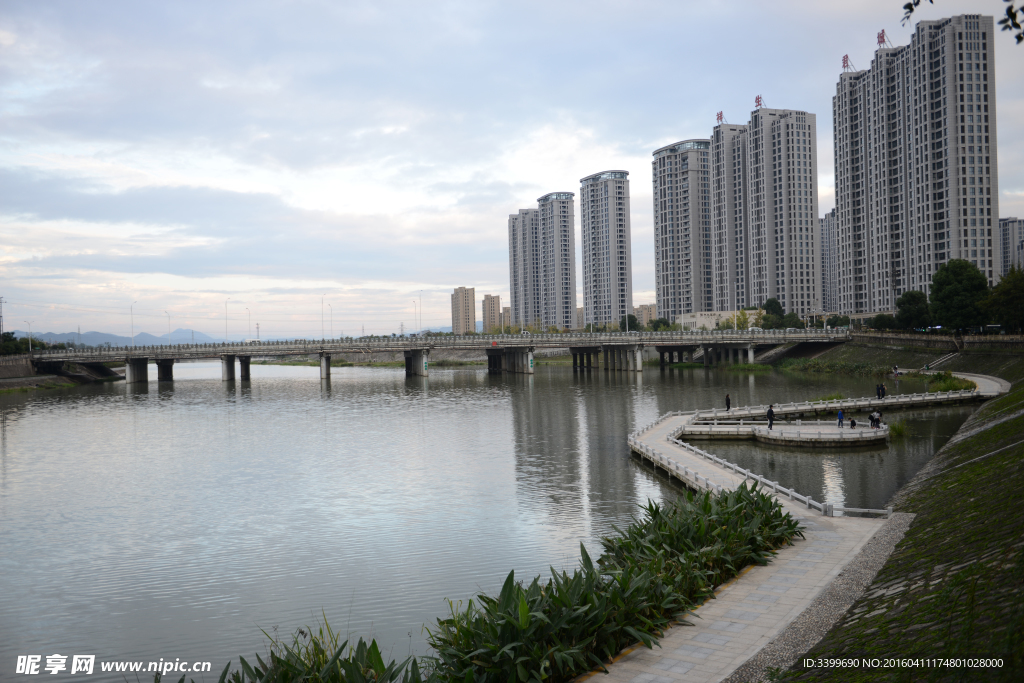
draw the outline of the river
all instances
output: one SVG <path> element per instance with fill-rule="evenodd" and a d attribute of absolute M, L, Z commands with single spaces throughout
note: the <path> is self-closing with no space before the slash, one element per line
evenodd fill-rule
<path fill-rule="evenodd" d="M 642 502 L 677 495 L 678 489 L 628 455 L 626 433 L 668 411 L 723 405 L 728 392 L 734 406 L 815 398 L 836 391 L 851 396 L 873 395 L 875 379 L 646 368 L 640 377 L 602 371 L 574 375 L 569 367 L 539 365 L 536 375 L 489 376 L 483 367 L 432 368 L 430 378 L 406 378 L 402 369 L 335 368 L 330 383 L 320 383 L 317 368 L 253 365 L 251 382 L 220 382 L 220 363 L 177 364 L 174 382 L 128 387 L 121 383 L 0 396 L 0 680 L 13 673 L 17 655 L 95 654 L 95 681 L 124 680 L 124 674 L 102 674 L 100 661 L 210 660 L 214 672 L 196 680 L 214 681 L 227 660 L 266 650 L 261 628 L 284 637 L 326 615 L 334 630 L 375 638 L 394 657 L 427 653 L 422 626 L 447 613 L 445 599 L 464 600 L 481 591 L 496 592 L 511 568 L 521 579 L 576 564 L 581 541 L 596 557 L 600 537 L 627 523 Z M 748 442 L 713 442 L 707 449 L 823 501 L 855 507 L 880 507 L 956 431 L 973 407 L 907 413 L 911 435 L 882 448 L 849 451 L 771 449 Z M 922 390 L 915 382 L 890 383 L 890 393 Z"/>

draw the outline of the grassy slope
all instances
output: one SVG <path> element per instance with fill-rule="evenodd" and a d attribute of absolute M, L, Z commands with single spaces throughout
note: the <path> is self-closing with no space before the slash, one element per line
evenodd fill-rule
<path fill-rule="evenodd" d="M 888 369 L 897 364 L 900 368 L 915 369 L 920 368 L 942 356 L 946 353 L 936 349 L 916 348 L 908 347 L 899 349 L 874 347 L 855 343 L 847 343 L 829 350 L 816 357 L 817 360 L 851 364 L 868 364 Z"/>
<path fill-rule="evenodd" d="M 799 663 L 783 676 L 784 680 L 872 681 L 883 680 L 1024 680 L 1024 507 L 1016 502 L 1024 488 L 1024 442 L 1024 397 L 1024 382 L 1018 382 L 1010 394 L 984 404 L 914 480 L 898 493 L 892 502 L 898 510 L 917 514 L 912 526 L 867 591 L 838 624 L 805 656 L 810 658 L 979 656 L 1004 658 L 1003 669 L 944 670 L 906 669 L 884 671 L 861 668 L 804 670 Z M 966 364 L 960 370 L 981 372 L 999 367 L 1006 379 L 1024 377 L 1024 358 L 991 357 L 976 365 Z"/>

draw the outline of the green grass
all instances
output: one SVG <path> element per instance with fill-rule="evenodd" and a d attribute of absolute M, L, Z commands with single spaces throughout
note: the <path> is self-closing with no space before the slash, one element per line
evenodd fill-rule
<path fill-rule="evenodd" d="M 682 362 L 678 363 L 670 364 L 667 367 L 674 369 L 690 369 L 705 368 L 704 364 L 700 362 Z"/>
<path fill-rule="evenodd" d="M 743 373 L 768 373 L 773 370 L 772 366 L 767 364 L 758 364 L 742 364 L 726 365 L 725 369 L 730 372 Z"/>
<path fill-rule="evenodd" d="M 970 380 L 954 376 L 948 371 L 927 376 L 927 392 L 942 392 L 964 390 L 973 390 L 977 388 L 976 383 Z"/>
<path fill-rule="evenodd" d="M 781 370 L 822 374 L 839 375 L 870 376 L 881 377 L 892 371 L 891 367 L 867 362 L 854 362 L 827 360 L 819 357 L 811 359 L 803 358 L 790 358 L 783 360 L 779 366 Z"/>
<path fill-rule="evenodd" d="M 834 392 L 829 394 L 824 395 L 810 400 L 815 401 L 831 401 L 842 400 L 846 398 L 846 396 L 839 392 Z"/>
<path fill-rule="evenodd" d="M 473 361 L 450 359 L 440 359 L 429 364 L 435 367 L 453 367 L 486 365 L 486 361 Z"/>

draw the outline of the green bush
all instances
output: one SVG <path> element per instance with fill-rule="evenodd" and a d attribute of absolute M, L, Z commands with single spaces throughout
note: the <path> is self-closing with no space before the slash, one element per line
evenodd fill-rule
<path fill-rule="evenodd" d="M 638 641 L 651 648 L 669 624 L 712 595 L 715 587 L 735 576 L 746 565 L 766 563 L 772 551 L 802 534 L 800 525 L 773 498 L 745 485 L 734 491 L 696 494 L 662 505 L 649 501 L 644 516 L 616 536 L 601 540 L 605 553 L 595 564 L 581 545 L 581 566 L 571 574 L 551 570 L 551 578 L 543 584 L 538 576 L 527 586 L 509 574 L 498 597 L 480 595 L 465 606 L 449 602 L 451 615 L 428 630 L 428 640 L 437 653 L 434 672 L 442 680 L 463 683 L 565 682 L 604 664 L 626 647 Z"/>
<path fill-rule="evenodd" d="M 940 392 L 964 390 L 973 390 L 977 388 L 976 383 L 970 380 L 954 376 L 950 371 L 934 374 L 929 376 L 927 387 L 927 392 Z"/>

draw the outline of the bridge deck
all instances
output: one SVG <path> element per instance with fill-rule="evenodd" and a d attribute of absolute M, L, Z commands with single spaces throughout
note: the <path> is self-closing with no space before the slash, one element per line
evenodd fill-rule
<path fill-rule="evenodd" d="M 830 343 L 848 341 L 850 336 L 844 331 L 804 330 L 789 332 L 780 330 L 748 331 L 718 331 L 615 333 L 592 333 L 394 337 L 349 339 L 270 341 L 251 343 L 194 344 L 35 351 L 31 360 L 42 361 L 100 362 L 122 360 L 128 357 L 159 359 L 180 359 L 213 358 L 225 355 L 248 356 L 267 356 L 385 352 L 398 352 L 428 349 L 474 350 L 482 352 L 489 348 L 529 349 L 538 348 L 582 348 L 664 346 L 690 347 L 713 346 L 775 345 L 796 342 Z"/>

